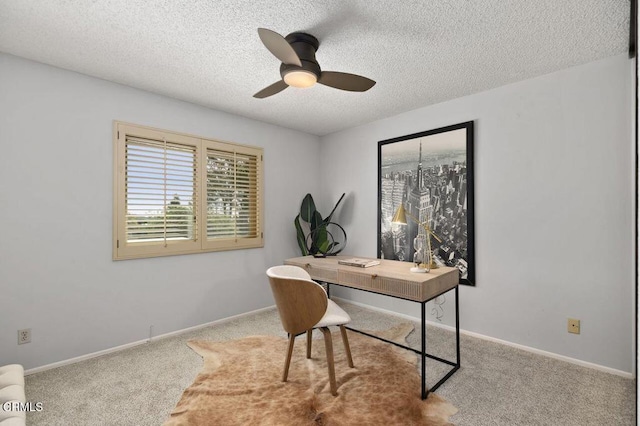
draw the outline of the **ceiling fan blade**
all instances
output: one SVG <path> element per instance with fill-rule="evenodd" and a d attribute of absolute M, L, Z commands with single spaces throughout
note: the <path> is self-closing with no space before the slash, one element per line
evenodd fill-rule
<path fill-rule="evenodd" d="M 368 90 L 376 84 L 376 82 L 365 77 L 348 73 L 327 71 L 323 71 L 318 81 L 318 83 L 338 89 L 357 92 L 363 92 Z"/>
<path fill-rule="evenodd" d="M 290 44 L 286 41 L 284 37 L 273 31 L 263 28 L 258 28 L 259 37 L 267 49 L 284 64 L 302 66 L 300 59 Z"/>
<path fill-rule="evenodd" d="M 268 97 L 278 93 L 287 88 L 289 86 L 283 81 L 281 80 L 265 88 L 253 95 L 254 98 L 258 98 L 260 99 Z"/>

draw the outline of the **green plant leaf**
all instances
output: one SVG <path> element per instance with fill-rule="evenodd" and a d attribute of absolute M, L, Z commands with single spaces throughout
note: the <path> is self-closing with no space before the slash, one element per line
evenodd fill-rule
<path fill-rule="evenodd" d="M 305 221 L 309 223 L 311 222 L 313 217 L 316 212 L 316 207 L 312 196 L 308 193 L 304 198 L 301 205 L 300 213 L 300 217 Z"/>
<path fill-rule="evenodd" d="M 329 251 L 330 245 L 330 241 L 328 237 L 328 233 L 326 227 L 321 225 L 322 226 L 318 227 L 314 233 L 314 244 L 317 248 L 319 252 L 325 254 Z"/>
<path fill-rule="evenodd" d="M 314 213 L 311 218 L 310 223 L 311 230 L 312 232 L 316 230 L 319 227 L 323 225 L 323 222 L 321 214 L 317 211 L 314 211 Z"/>
<path fill-rule="evenodd" d="M 332 247 L 331 248 L 331 253 L 327 253 L 327 255 L 335 256 L 336 255 L 343 251 L 346 246 L 347 242 L 347 236 L 345 231 L 343 227 L 338 224 L 334 222 L 330 222 L 332 223 L 325 224 L 325 229 L 330 224 L 335 226 L 336 228 L 340 230 L 344 237 L 344 241 L 340 248 L 337 250 L 335 250 L 340 243 L 339 241 L 335 241 L 335 239 L 332 234 L 331 238 L 334 242 Z"/>
<path fill-rule="evenodd" d="M 333 209 L 329 215 L 323 221 L 325 224 L 330 222 L 332 216 L 340 203 L 345 196 L 345 194 L 344 192 L 338 201 L 335 205 Z"/>
<path fill-rule="evenodd" d="M 338 242 L 334 242 L 329 245 L 328 250 L 330 251 L 337 247 L 340 243 Z"/>
<path fill-rule="evenodd" d="M 328 240 L 324 241 L 323 241 L 321 245 L 319 247 L 319 251 L 324 254 L 327 254 L 328 250 L 329 252 L 330 244 Z"/>
<path fill-rule="evenodd" d="M 306 246 L 306 238 L 303 231 L 299 221 L 300 217 L 300 215 L 298 215 L 294 220 L 294 225 L 296 229 L 297 233 L 297 241 L 299 246 L 301 250 L 302 255 L 305 256 L 309 255 L 309 252 Z"/>

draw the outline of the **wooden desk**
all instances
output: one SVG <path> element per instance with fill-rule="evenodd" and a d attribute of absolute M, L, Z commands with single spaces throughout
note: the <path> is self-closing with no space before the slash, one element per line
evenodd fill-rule
<path fill-rule="evenodd" d="M 326 283 L 365 291 L 416 302 L 421 304 L 421 351 L 357 330 L 350 328 L 352 330 L 387 342 L 415 352 L 421 356 L 422 374 L 422 399 L 426 399 L 429 391 L 426 386 L 426 369 L 425 362 L 427 357 L 454 367 L 429 390 L 434 391 L 452 375 L 460 366 L 459 333 L 459 294 L 458 289 L 459 273 L 456 268 L 444 267 L 432 270 L 428 273 L 411 273 L 409 269 L 412 263 L 381 259 L 379 265 L 366 268 L 342 265 L 337 262 L 341 259 L 353 258 L 355 256 L 335 256 L 324 258 L 316 258 L 310 256 L 285 259 L 285 264 L 299 266 L 306 270 L 314 280 Z M 426 353 L 426 321 L 425 306 L 427 302 L 451 290 L 455 290 L 456 334 L 456 362 L 450 361 Z"/>

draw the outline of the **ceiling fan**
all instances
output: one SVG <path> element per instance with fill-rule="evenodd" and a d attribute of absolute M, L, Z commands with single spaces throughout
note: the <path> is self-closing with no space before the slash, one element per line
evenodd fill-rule
<path fill-rule="evenodd" d="M 280 72 L 282 79 L 256 93 L 253 97 L 262 99 L 278 93 L 290 86 L 301 88 L 313 86 L 316 82 L 331 87 L 343 90 L 357 92 L 363 92 L 368 90 L 376 84 L 376 82 L 363 76 L 348 73 L 329 71 L 322 71 L 315 57 L 315 53 L 319 46 L 319 41 L 312 35 L 300 32 L 295 32 L 284 37 L 273 31 L 259 27 L 258 32 L 261 40 L 265 46 L 275 57 L 281 61 Z"/>

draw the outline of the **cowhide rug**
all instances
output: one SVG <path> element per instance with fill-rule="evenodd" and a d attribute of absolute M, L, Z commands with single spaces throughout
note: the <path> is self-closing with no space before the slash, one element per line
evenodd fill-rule
<path fill-rule="evenodd" d="M 218 426 L 239 425 L 404 425 L 450 425 L 447 419 L 457 411 L 455 407 L 433 393 L 424 402 L 420 398 L 420 376 L 416 367 L 417 357 L 414 353 L 350 331 L 348 335 L 355 368 L 348 367 L 339 331 L 333 333 L 333 343 L 338 397 L 330 394 L 324 343 L 322 339 L 313 338 L 312 359 L 306 359 L 306 338 L 303 334 L 296 339 L 287 383 L 281 381 L 287 345 L 286 338 L 271 336 L 255 336 L 227 342 L 189 341 L 188 345 L 205 359 L 203 369 L 190 387 L 186 389 L 164 426 L 193 425 L 214 425 Z M 401 343 L 414 327 L 409 324 L 402 324 L 378 335 Z"/>

